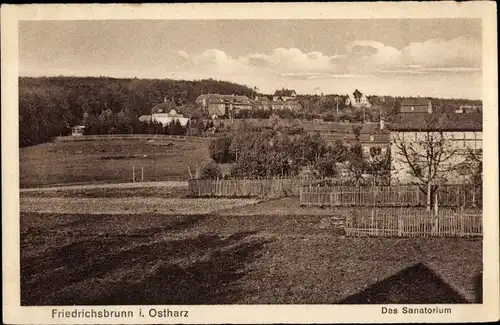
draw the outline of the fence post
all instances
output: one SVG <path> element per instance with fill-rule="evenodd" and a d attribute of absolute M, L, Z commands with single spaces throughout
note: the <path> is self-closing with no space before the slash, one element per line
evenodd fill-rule
<path fill-rule="evenodd" d="M 376 235 L 375 223 L 374 216 L 374 210 L 372 207 L 371 214 L 371 235 Z"/>
<path fill-rule="evenodd" d="M 402 218 L 401 220 L 402 215 L 400 213 L 398 216 L 397 222 L 398 220 L 398 237 L 401 237 L 402 235 L 403 225 Z"/>
<path fill-rule="evenodd" d="M 135 167 L 133 164 L 132 169 L 133 173 L 132 178 L 133 182 L 135 182 Z"/>
<path fill-rule="evenodd" d="M 465 224 L 464 211 L 464 207 L 462 206 L 460 210 L 460 237 L 465 236 Z"/>
<path fill-rule="evenodd" d="M 141 167 L 141 182 L 144 182 L 144 167 Z"/>
<path fill-rule="evenodd" d="M 434 194 L 434 212 L 436 215 L 437 217 L 438 213 L 438 193 L 436 189 L 436 192 Z"/>

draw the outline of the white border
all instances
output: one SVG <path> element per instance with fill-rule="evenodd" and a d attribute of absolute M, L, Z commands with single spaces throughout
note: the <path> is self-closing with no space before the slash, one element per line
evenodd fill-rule
<path fill-rule="evenodd" d="M 2 5 L 1 10 L 2 141 L 2 197 L 3 273 L 3 322 L 13 324 L 61 324 L 76 323 L 80 324 L 111 323 L 129 324 L 140 323 L 189 323 L 193 324 L 210 323 L 304 323 L 431 322 L 477 322 L 499 320 L 499 271 L 498 153 L 498 128 L 497 123 L 498 106 L 496 2 L 462 2 L 388 3 L 378 2 L 374 3 L 322 3 L 186 4 L 103 5 L 99 4 L 73 5 Z M 452 307 L 452 315 L 382 315 L 378 305 L 228 305 L 204 306 L 176 306 L 179 310 L 189 309 L 190 318 L 176 318 L 90 319 L 51 319 L 51 307 L 20 307 L 19 247 L 19 160 L 17 111 L 18 100 L 18 20 L 176 19 L 313 19 L 420 18 L 481 18 L 483 22 L 483 98 L 484 120 L 483 126 L 484 156 L 484 238 L 483 242 L 484 270 L 484 303 L 480 305 L 447 305 L 442 307 Z M 105 306 L 111 310 L 147 310 L 148 306 Z M 174 310 L 175 306 L 163 306 Z"/>

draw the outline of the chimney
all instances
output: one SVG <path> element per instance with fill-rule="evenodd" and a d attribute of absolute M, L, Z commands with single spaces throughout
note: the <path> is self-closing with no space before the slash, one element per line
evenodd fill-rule
<path fill-rule="evenodd" d="M 433 110 L 431 101 L 429 99 L 428 108 L 428 113 L 431 114 L 433 113 Z"/>
<path fill-rule="evenodd" d="M 384 116 L 383 118 L 381 115 L 379 124 L 380 130 L 381 132 L 385 127 L 385 123 Z"/>

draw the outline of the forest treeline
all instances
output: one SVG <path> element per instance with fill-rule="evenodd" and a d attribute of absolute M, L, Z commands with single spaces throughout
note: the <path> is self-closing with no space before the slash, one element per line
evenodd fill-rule
<path fill-rule="evenodd" d="M 68 134 L 71 126 L 78 124 L 88 124 L 95 133 L 107 133 L 111 132 L 124 133 L 140 133 L 143 127 L 138 120 L 138 116 L 150 114 L 151 108 L 167 99 L 175 101 L 177 105 L 192 106 L 199 95 L 207 93 L 232 94 L 239 94 L 251 97 L 253 90 L 248 87 L 238 84 L 210 79 L 191 81 L 164 79 L 160 80 L 142 79 L 122 79 L 99 77 L 20 77 L 19 82 L 19 116 L 20 146 L 33 145 L 47 141 L 56 136 Z"/>

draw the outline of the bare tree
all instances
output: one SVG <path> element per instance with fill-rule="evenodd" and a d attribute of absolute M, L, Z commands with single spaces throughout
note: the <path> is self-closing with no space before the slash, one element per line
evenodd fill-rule
<path fill-rule="evenodd" d="M 425 125 L 419 132 L 395 132 L 393 136 L 393 140 L 396 150 L 393 155 L 393 159 L 402 163 L 409 167 L 411 174 L 419 180 L 418 184 L 423 193 L 427 195 L 427 209 L 430 210 L 432 194 L 432 186 L 436 181 L 444 179 L 447 173 L 453 170 L 455 167 L 452 162 L 452 158 L 456 154 L 457 150 L 452 144 L 449 137 L 447 138 L 441 128 L 439 127 L 440 123 L 434 114 L 429 114 L 425 121 Z"/>

